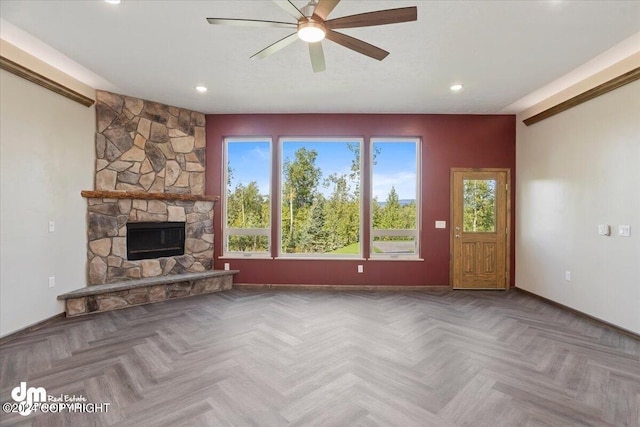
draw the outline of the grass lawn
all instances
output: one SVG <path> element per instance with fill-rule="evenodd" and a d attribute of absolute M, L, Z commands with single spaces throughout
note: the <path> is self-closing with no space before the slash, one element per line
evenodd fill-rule
<path fill-rule="evenodd" d="M 352 244 L 328 253 L 329 254 L 359 254 L 360 252 L 360 243 L 357 242 Z M 374 247 L 374 253 L 382 253 L 382 251 L 376 247 Z"/>
<path fill-rule="evenodd" d="M 328 254 L 359 254 L 360 252 L 360 244 L 361 243 L 357 242 L 352 244 L 338 249 L 334 251 L 328 252 Z"/>

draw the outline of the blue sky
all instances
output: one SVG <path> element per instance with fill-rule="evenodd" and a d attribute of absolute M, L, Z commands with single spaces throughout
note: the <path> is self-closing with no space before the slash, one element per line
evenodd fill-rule
<path fill-rule="evenodd" d="M 392 186 L 394 186 L 400 199 L 416 199 L 416 144 L 413 142 L 398 142 L 374 142 L 374 149 L 379 149 L 379 153 L 376 157 L 376 163 L 373 167 L 373 178 L 372 182 L 373 192 L 373 197 L 378 197 L 379 202 L 385 201 Z"/>
<path fill-rule="evenodd" d="M 246 185 L 252 181 L 257 181 L 261 194 L 269 194 L 269 189 L 270 175 L 271 155 L 268 141 L 261 142 L 248 141 L 246 142 L 235 142 L 227 144 L 227 156 L 229 165 L 233 170 L 233 177 L 231 184 L 232 190 L 239 183 Z"/>
<path fill-rule="evenodd" d="M 416 167 L 416 148 L 414 142 L 377 142 L 373 145 L 380 150 L 373 171 L 373 194 L 380 201 L 385 201 L 392 185 L 396 188 L 400 199 L 415 199 Z M 233 172 L 232 189 L 239 181 L 246 185 L 251 181 L 256 181 L 262 194 L 267 194 L 269 190 L 269 173 L 271 162 L 271 156 L 268 141 L 248 141 L 228 143 L 228 159 Z M 315 165 L 320 167 L 325 178 L 334 173 L 341 174 L 350 172 L 351 164 L 354 154 L 348 150 L 346 142 L 323 141 L 299 142 L 289 138 L 283 145 L 283 159 L 292 158 L 295 151 L 304 146 L 309 150 L 314 149 L 319 153 Z M 321 184 L 320 189 L 324 194 L 329 194 L 331 190 L 324 188 Z"/>
<path fill-rule="evenodd" d="M 320 180 L 319 190 L 326 196 L 330 196 L 333 188 L 328 188 L 323 185 L 323 180 L 334 174 L 341 175 L 351 173 L 351 163 L 355 156 L 348 148 L 347 142 L 343 141 L 335 141 L 331 142 L 325 141 L 309 142 L 311 141 L 300 142 L 293 140 L 286 140 L 283 144 L 283 164 L 286 159 L 295 159 L 294 153 L 299 149 L 304 147 L 308 150 L 314 150 L 318 153 L 315 165 L 320 168 L 322 172 L 322 177 Z M 359 140 L 351 140 L 352 143 L 359 144 Z M 350 183 L 353 189 L 356 183 Z"/>

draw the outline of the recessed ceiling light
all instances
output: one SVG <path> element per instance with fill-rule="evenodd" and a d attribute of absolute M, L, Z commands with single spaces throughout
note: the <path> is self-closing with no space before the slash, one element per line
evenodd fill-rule
<path fill-rule="evenodd" d="M 121 0 L 103 0 L 106 2 L 110 4 L 120 4 L 121 2 Z"/>
<path fill-rule="evenodd" d="M 204 93 L 208 91 L 207 87 L 200 85 L 199 85 L 195 87 L 195 90 L 201 93 Z"/>
<path fill-rule="evenodd" d="M 450 90 L 455 92 L 460 91 L 463 87 L 463 85 L 458 83 L 450 86 Z"/>

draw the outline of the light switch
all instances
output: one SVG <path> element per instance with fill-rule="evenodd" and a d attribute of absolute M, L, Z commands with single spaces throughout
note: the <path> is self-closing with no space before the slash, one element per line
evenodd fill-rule
<path fill-rule="evenodd" d="M 605 224 L 601 224 L 599 225 L 598 226 L 598 231 L 599 235 L 605 236 L 609 236 L 610 234 L 610 226 Z"/>
<path fill-rule="evenodd" d="M 445 229 L 446 227 L 446 221 L 435 221 L 435 228 L 438 229 Z"/>
<path fill-rule="evenodd" d="M 618 232 L 619 236 L 628 237 L 630 237 L 630 225 L 619 225 L 619 227 Z"/>
<path fill-rule="evenodd" d="M 55 230 L 55 222 L 53 221 L 49 221 L 48 224 L 48 231 L 50 232 L 54 232 Z"/>

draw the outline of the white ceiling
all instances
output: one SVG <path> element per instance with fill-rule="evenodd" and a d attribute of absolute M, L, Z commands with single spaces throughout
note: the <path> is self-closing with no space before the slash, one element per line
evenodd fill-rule
<path fill-rule="evenodd" d="M 555 80 L 640 31 L 640 1 L 389 1 L 343 0 L 331 14 L 331 18 L 383 9 L 417 5 L 418 21 L 414 22 L 341 31 L 389 51 L 390 55 L 381 63 L 328 41 L 323 41 L 327 72 L 313 74 L 306 45 L 300 40 L 263 60 L 249 60 L 251 55 L 290 33 L 288 29 L 216 26 L 206 23 L 206 17 L 259 19 L 295 22 L 270 0 L 156 1 L 123 0 L 117 7 L 101 1 L 1 0 L 0 15 L 6 26 L 16 27 L 37 38 L 99 76 L 96 87 L 207 113 L 496 113 L 508 111 L 509 106 L 539 88 Z M 465 88 L 459 93 L 450 93 L 449 85 L 461 81 Z M 192 89 L 200 83 L 210 90 L 203 96 Z M 306 0 L 292 0 L 301 8 Z"/>

